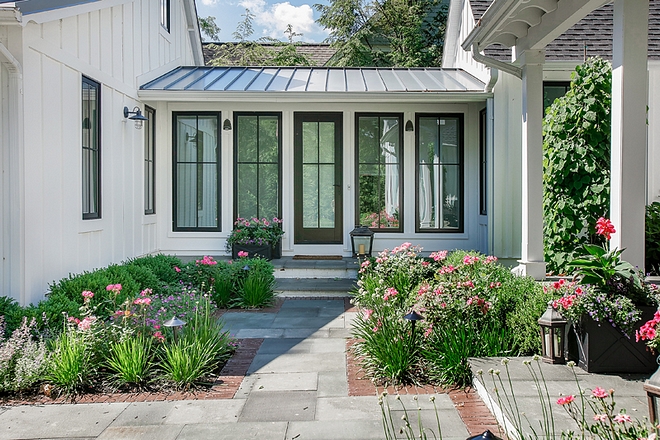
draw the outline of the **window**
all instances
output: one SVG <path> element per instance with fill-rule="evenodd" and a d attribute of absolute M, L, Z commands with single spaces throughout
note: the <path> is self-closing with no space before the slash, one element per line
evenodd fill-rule
<path fill-rule="evenodd" d="M 218 186 L 220 169 L 218 141 L 219 113 L 174 113 L 173 181 L 174 192 L 173 197 L 174 202 L 173 227 L 175 231 L 220 231 L 220 226 L 220 194 Z"/>
<path fill-rule="evenodd" d="M 144 211 L 146 215 L 155 214 L 155 110 L 149 107 L 145 106 L 145 116 L 149 120 L 144 122 L 145 139 L 144 142 Z"/>
<path fill-rule="evenodd" d="M 170 0 L 160 0 L 160 22 L 163 28 L 165 28 L 169 33 L 170 29 Z"/>
<path fill-rule="evenodd" d="M 479 128 L 479 141 L 480 185 L 480 215 L 487 215 L 487 139 L 487 113 L 486 109 L 481 109 L 479 116 L 480 123 Z"/>
<path fill-rule="evenodd" d="M 543 82 L 543 103 L 544 115 L 547 108 L 552 105 L 555 100 L 560 97 L 563 97 L 570 88 L 570 82 Z"/>
<path fill-rule="evenodd" d="M 94 219 L 101 218 L 101 174 L 100 163 L 101 159 L 100 148 L 100 84 L 83 76 L 82 81 L 82 211 L 83 219 Z"/>
<path fill-rule="evenodd" d="M 281 135 L 281 113 L 235 113 L 234 121 L 235 133 L 235 149 L 234 153 L 235 161 L 234 210 L 235 217 L 250 218 L 268 218 L 279 217 L 281 209 L 280 164 L 281 147 L 280 143 Z"/>
<path fill-rule="evenodd" d="M 402 220 L 401 216 L 402 196 L 402 168 L 401 164 L 403 139 L 402 120 L 402 115 L 366 114 L 356 114 L 356 152 L 357 180 L 356 185 L 357 223 L 379 231 L 391 231 L 398 232 L 402 231 Z"/>
<path fill-rule="evenodd" d="M 416 177 L 417 185 L 416 202 L 417 206 L 416 215 L 416 232 L 463 232 L 463 115 L 417 115 L 416 132 Z"/>

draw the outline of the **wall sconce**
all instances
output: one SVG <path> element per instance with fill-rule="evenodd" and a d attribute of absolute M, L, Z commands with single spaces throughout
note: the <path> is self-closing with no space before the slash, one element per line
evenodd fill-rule
<path fill-rule="evenodd" d="M 411 120 L 408 120 L 405 125 L 405 131 L 409 132 L 413 132 L 414 130 L 414 126 Z"/>
<path fill-rule="evenodd" d="M 129 111 L 129 108 L 125 106 L 123 111 L 124 117 L 134 121 L 136 129 L 141 129 L 144 121 L 148 121 L 148 118 L 142 115 L 141 111 L 138 106 L 134 107 L 133 111 Z"/>
<path fill-rule="evenodd" d="M 232 127 L 231 122 L 229 119 L 225 119 L 223 123 L 223 130 L 230 131 L 228 130 L 232 130 Z"/>

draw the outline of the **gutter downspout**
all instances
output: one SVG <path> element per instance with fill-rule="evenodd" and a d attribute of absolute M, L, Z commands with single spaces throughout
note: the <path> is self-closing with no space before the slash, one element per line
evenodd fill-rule
<path fill-rule="evenodd" d="M 473 43 L 471 47 L 471 51 L 473 59 L 478 62 L 482 63 L 488 67 L 497 69 L 515 76 L 522 80 L 522 68 L 501 61 L 481 54 L 478 50 L 477 43 Z"/>
<path fill-rule="evenodd" d="M 9 237 L 8 241 L 9 249 L 5 248 L 1 257 L 9 256 L 2 263 L 9 272 L 10 276 L 9 284 L 10 288 L 9 296 L 18 299 L 21 305 L 26 306 L 28 301 L 25 285 L 25 225 L 24 180 L 24 111 L 23 88 L 23 70 L 21 64 L 11 53 L 4 44 L 0 43 L 0 58 L 7 59 L 3 63 L 9 72 L 8 103 L 8 110 L 7 121 L 9 130 L 8 137 L 8 153 L 9 161 L 6 170 L 9 174 L 9 199 L 7 204 L 9 208 Z"/>

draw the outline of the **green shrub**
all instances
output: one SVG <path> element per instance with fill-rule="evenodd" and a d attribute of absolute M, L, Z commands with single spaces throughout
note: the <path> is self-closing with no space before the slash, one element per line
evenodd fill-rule
<path fill-rule="evenodd" d="M 130 386 L 139 386 L 148 382 L 153 378 L 151 374 L 154 368 L 154 360 L 152 357 L 152 350 L 153 338 L 141 335 L 139 336 L 125 339 L 110 345 L 106 365 L 109 371 L 109 376 L 112 382 L 117 386 L 129 385 Z"/>
<path fill-rule="evenodd" d="M 660 274 L 660 202 L 654 202 L 646 207 L 646 223 L 645 230 L 646 234 L 645 247 L 645 255 L 646 259 L 645 264 L 646 272 L 656 276 Z"/>
<path fill-rule="evenodd" d="M 180 273 L 174 269 L 183 267 L 182 261 L 178 258 L 174 256 L 162 254 L 155 255 L 149 255 L 128 260 L 126 265 L 146 267 L 165 285 L 174 285 L 178 283 L 181 278 Z"/>
<path fill-rule="evenodd" d="M 0 332 L 0 338 L 10 335 L 15 329 L 19 328 L 23 319 L 23 308 L 12 298 L 4 296 L 0 296 L 0 317 L 4 317 L 4 331 Z"/>

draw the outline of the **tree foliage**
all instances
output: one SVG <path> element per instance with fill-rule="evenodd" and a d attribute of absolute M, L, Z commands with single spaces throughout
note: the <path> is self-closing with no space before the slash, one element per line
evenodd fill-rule
<path fill-rule="evenodd" d="M 563 273 L 568 262 L 574 259 L 583 244 L 601 244 L 603 239 L 595 234 L 594 225 L 599 217 L 608 217 L 610 173 L 611 89 L 612 78 L 610 62 L 597 58 L 591 58 L 583 65 L 577 67 L 573 74 L 570 89 L 564 97 L 557 99 L 547 111 L 543 123 L 544 147 L 544 192 L 543 196 L 545 260 L 550 272 Z"/>
<path fill-rule="evenodd" d="M 330 31 L 329 41 L 337 51 L 330 63 L 337 66 L 393 66 L 404 67 L 427 66 L 440 66 L 447 13 L 446 5 L 440 0 L 330 0 L 328 5 L 319 4 L 313 5 L 321 14 L 317 22 Z"/>
<path fill-rule="evenodd" d="M 213 41 L 217 41 L 219 37 L 219 33 L 221 29 L 219 28 L 215 22 L 215 17 L 211 16 L 206 17 L 199 17 L 198 20 L 200 32 L 211 40 Z"/>

